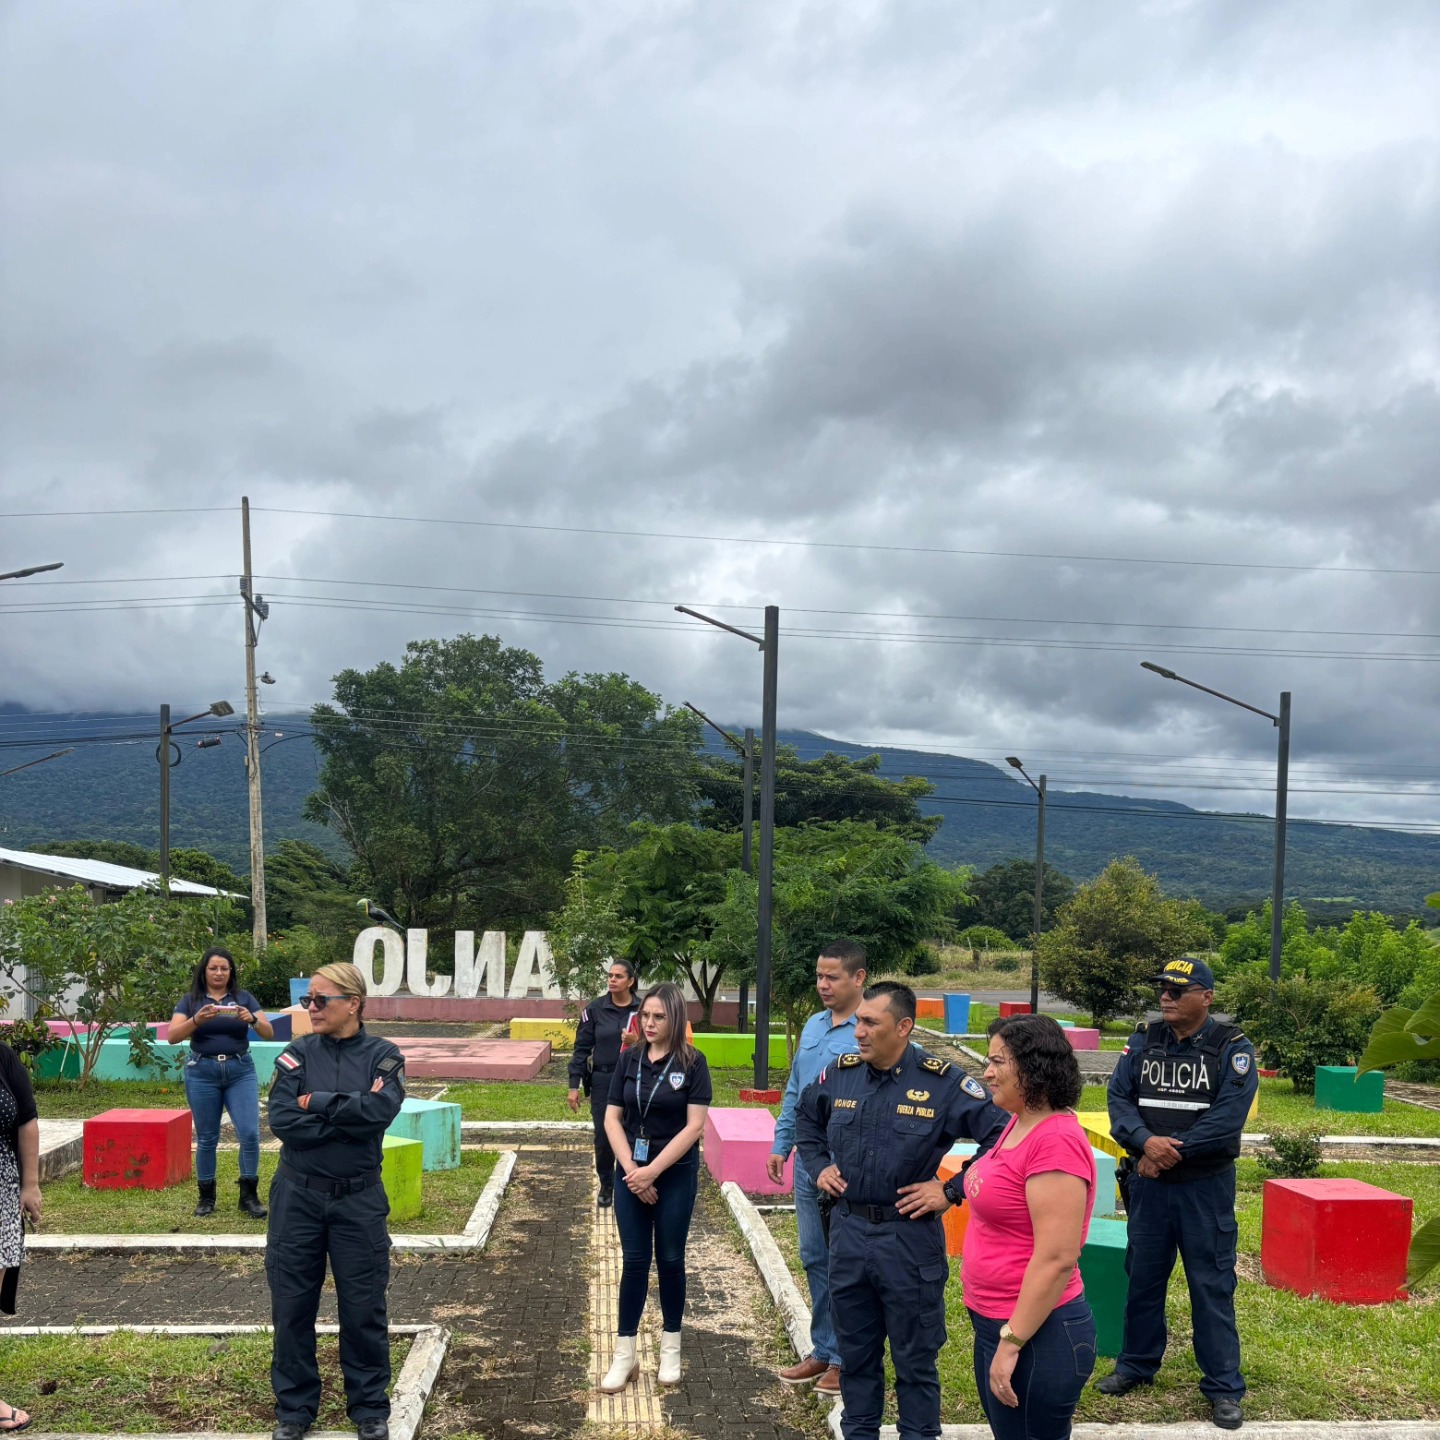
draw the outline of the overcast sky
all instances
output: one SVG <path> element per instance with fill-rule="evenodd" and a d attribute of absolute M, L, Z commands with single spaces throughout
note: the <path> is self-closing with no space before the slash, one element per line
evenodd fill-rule
<path fill-rule="evenodd" d="M 664 696 L 737 723 L 759 720 L 760 659 L 738 639 L 674 622 L 676 601 L 758 628 L 764 603 L 782 607 L 780 723 L 858 741 L 916 744 L 989 759 L 1015 752 L 1057 784 L 1185 800 L 1209 808 L 1268 809 L 1275 736 L 1264 720 L 1140 671 L 1146 656 L 1267 709 L 1293 690 L 1295 815 L 1439 821 L 1440 455 L 1440 8 L 1431 3 L 1017 1 L 457 3 L 8 0 L 0 9 L 0 324 L 0 570 L 63 559 L 62 582 L 0 585 L 0 704 L 98 711 L 243 700 L 239 496 L 254 503 L 255 567 L 273 606 L 259 654 L 276 712 L 324 699 L 337 669 L 398 659 L 407 639 L 485 629 L 539 653 L 549 672 L 622 669 Z M 210 507 L 224 512 L 22 518 L 17 512 Z M 453 614 L 329 609 L 321 595 Z"/>

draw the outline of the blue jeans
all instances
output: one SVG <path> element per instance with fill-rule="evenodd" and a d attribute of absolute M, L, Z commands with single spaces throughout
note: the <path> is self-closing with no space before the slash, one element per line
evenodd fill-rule
<path fill-rule="evenodd" d="M 793 1165 L 794 1199 L 797 1219 L 800 1260 L 805 1270 L 812 1303 L 810 1331 L 812 1356 L 828 1365 L 839 1366 L 840 1362 L 830 1305 L 829 1248 L 818 1206 L 818 1192 L 797 1154 Z"/>
<path fill-rule="evenodd" d="M 990 1392 L 989 1369 L 1000 1342 L 999 1334 L 1003 1321 L 993 1320 L 969 1311 L 975 1334 L 974 1365 L 977 1390 L 995 1440 L 1068 1440 L 1076 1407 L 1096 1362 L 1096 1325 L 1088 1303 L 1083 1295 L 1055 1309 L 1022 1349 L 1010 1383 L 1021 1404 L 1016 1409 L 1005 1405 Z"/>
<path fill-rule="evenodd" d="M 228 1112 L 240 1143 L 240 1173 L 242 1178 L 258 1178 L 260 1145 L 259 1126 L 258 1082 L 253 1060 L 247 1053 L 221 1062 L 217 1057 L 191 1056 L 184 1069 L 187 1102 L 194 1118 L 196 1138 L 196 1182 L 209 1184 L 214 1182 L 216 1173 L 216 1153 L 223 1111 Z"/>
<path fill-rule="evenodd" d="M 618 1165 L 615 1172 L 614 1211 L 621 1241 L 623 1264 L 618 1300 L 618 1336 L 636 1336 L 646 1300 L 653 1251 L 665 1332 L 679 1332 L 684 1311 L 686 1294 L 685 1248 L 697 1193 L 699 1155 L 697 1147 L 661 1174 L 656 1182 L 657 1202 L 650 1205 L 636 1198 L 629 1189 Z"/>

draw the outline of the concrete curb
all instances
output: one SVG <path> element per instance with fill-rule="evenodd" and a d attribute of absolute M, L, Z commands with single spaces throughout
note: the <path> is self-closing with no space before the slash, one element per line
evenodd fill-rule
<path fill-rule="evenodd" d="M 734 1181 L 727 1181 L 721 1187 L 721 1192 L 748 1245 L 755 1263 L 780 1314 L 797 1357 L 802 1359 L 811 1353 L 810 1308 L 802 1298 L 783 1256 L 756 1208 Z"/>
<path fill-rule="evenodd" d="M 392 1388 L 390 1426 L 391 1440 L 415 1440 L 431 1390 L 439 1373 L 451 1335 L 443 1325 L 390 1325 L 389 1334 L 414 1336 L 410 1349 Z M 173 1326 L 137 1325 L 129 1326 L 22 1327 L 6 1330 L 7 1337 L 72 1335 L 99 1336 L 124 1331 L 155 1335 L 222 1337 L 228 1335 L 271 1333 L 271 1326 Z M 116 1434 L 115 1440 L 269 1440 L 269 1432 L 191 1432 L 183 1436 Z M 36 1440 L 94 1440 L 94 1434 L 30 1431 Z M 351 1432 L 310 1432 L 306 1440 L 348 1440 Z M 317 1325 L 318 1334 L 339 1334 L 338 1325 Z"/>
<path fill-rule="evenodd" d="M 591 1121 L 539 1120 L 491 1120 L 487 1121 L 462 1121 L 462 1132 L 482 1133 L 498 1131 L 531 1130 L 545 1131 L 592 1132 L 593 1126 Z"/>
<path fill-rule="evenodd" d="M 232 1234 L 60 1234 L 31 1236 L 26 1238 L 26 1250 L 72 1254 L 129 1253 L 181 1253 L 204 1254 L 245 1252 L 264 1253 L 268 1241 L 265 1235 Z M 391 1236 L 392 1253 L 470 1252 L 483 1250 L 519 1158 L 514 1150 L 501 1150 L 495 1169 L 481 1192 L 461 1234 L 420 1234 L 398 1233 Z M 193 1333 L 212 1333 L 205 1329 Z"/>

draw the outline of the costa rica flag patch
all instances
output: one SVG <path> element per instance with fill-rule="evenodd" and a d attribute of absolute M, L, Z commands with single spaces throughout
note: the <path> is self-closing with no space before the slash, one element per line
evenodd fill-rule
<path fill-rule="evenodd" d="M 301 1061 L 295 1056 L 288 1051 L 285 1051 L 279 1056 L 276 1063 L 291 1071 L 298 1070 L 301 1066 Z"/>

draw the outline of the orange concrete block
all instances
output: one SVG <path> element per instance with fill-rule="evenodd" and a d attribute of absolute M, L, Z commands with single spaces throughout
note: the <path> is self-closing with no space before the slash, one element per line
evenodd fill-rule
<path fill-rule="evenodd" d="M 968 1204 L 957 1207 L 953 1206 L 943 1214 L 942 1221 L 946 1238 L 946 1252 L 949 1257 L 961 1256 L 970 1212 Z M 937 1172 L 938 1177 L 942 1182 L 947 1182 L 959 1174 L 966 1156 L 945 1155 L 941 1160 Z"/>
<path fill-rule="evenodd" d="M 923 1018 L 944 1019 L 944 1004 L 942 998 L 918 998 L 917 1003 L 917 1018 Z"/>

